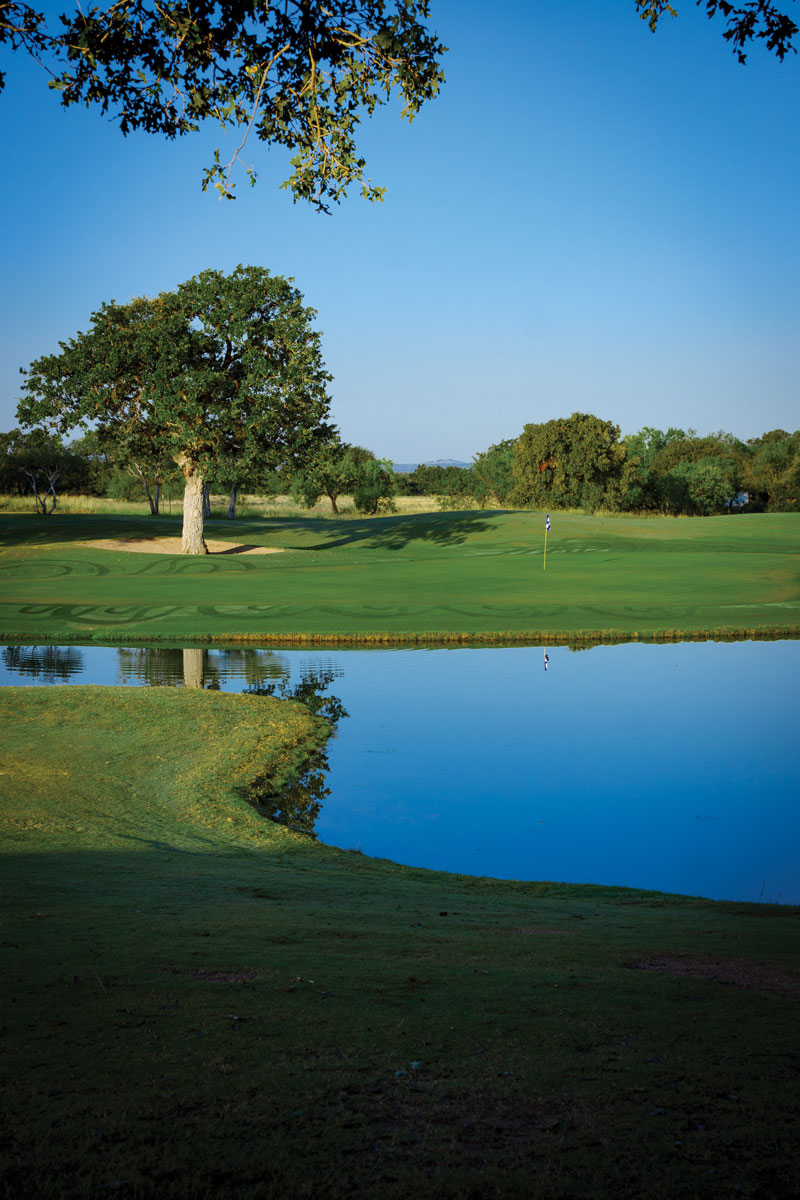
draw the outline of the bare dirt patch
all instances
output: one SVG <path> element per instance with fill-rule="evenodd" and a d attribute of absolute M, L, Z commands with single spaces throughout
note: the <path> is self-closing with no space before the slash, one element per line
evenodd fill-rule
<path fill-rule="evenodd" d="M 78 543 L 89 548 L 139 553 L 172 554 L 181 554 L 181 537 L 162 536 L 147 538 L 131 538 L 103 539 Z M 270 554 L 284 552 L 281 548 L 269 547 L 253 544 L 241 544 L 218 540 L 206 540 L 206 545 L 210 554 Z"/>
<path fill-rule="evenodd" d="M 632 968 L 709 979 L 742 989 L 794 995 L 800 995 L 800 977 L 774 964 L 753 962 L 749 960 L 708 955 L 686 953 L 677 955 L 652 957 L 629 964 Z"/>

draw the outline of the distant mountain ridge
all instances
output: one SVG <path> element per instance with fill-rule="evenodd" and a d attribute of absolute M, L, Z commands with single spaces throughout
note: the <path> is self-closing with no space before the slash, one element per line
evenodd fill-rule
<path fill-rule="evenodd" d="M 411 473 L 420 465 L 427 466 L 450 467 L 468 468 L 471 464 L 466 462 L 450 459 L 442 459 L 438 460 L 428 460 L 422 463 L 393 463 L 395 473 Z"/>

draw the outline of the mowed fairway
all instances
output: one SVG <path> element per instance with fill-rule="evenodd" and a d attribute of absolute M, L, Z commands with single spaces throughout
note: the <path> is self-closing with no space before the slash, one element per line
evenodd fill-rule
<path fill-rule="evenodd" d="M 4 1192 L 9 1197 L 314 1198 L 391 1197 L 686 1198 L 789 1197 L 800 1191 L 796 1065 L 800 964 L 797 908 L 722 903 L 622 889 L 487 880 L 411 869 L 322 846 L 259 818 L 236 791 L 260 772 L 285 773 L 303 747 L 319 739 L 319 726 L 302 707 L 282 701 L 189 689 L 3 689 L 0 807 L 4 829 L 2 969 Z"/>
<path fill-rule="evenodd" d="M 99 549 L 81 544 L 106 539 L 179 534 L 178 519 L 55 515 L 49 519 L 12 515 L 0 517 L 0 636 L 18 639 L 240 639 L 308 638 L 414 640 L 440 637 L 613 636 L 795 634 L 800 630 L 800 513 L 685 519 L 643 519 L 554 514 L 544 571 L 544 516 L 533 512 L 472 511 L 369 519 L 268 519 L 207 522 L 207 536 L 233 543 L 277 548 L 281 553 L 261 555 L 234 553 L 194 557 Z"/>

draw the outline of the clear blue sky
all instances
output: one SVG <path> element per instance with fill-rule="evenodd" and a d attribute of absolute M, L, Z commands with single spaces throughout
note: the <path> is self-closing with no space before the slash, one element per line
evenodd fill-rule
<path fill-rule="evenodd" d="M 636 16 L 632 0 L 503 0 L 433 0 L 433 24 L 449 51 L 443 92 L 409 128 L 392 105 L 361 128 L 370 177 L 389 188 L 386 202 L 372 207 L 355 193 L 328 217 L 296 204 L 277 185 L 290 173 L 283 153 L 255 143 L 244 153 L 261 174 L 255 190 L 240 179 L 238 201 L 228 203 L 200 190 L 201 172 L 219 138 L 216 129 L 172 143 L 143 134 L 123 139 L 114 125 L 84 108 L 63 111 L 36 64 L 4 51 L 7 85 L 1 99 L 5 185 L 0 200 L 4 239 L 0 373 L 0 430 L 14 426 L 21 367 L 83 328 L 102 301 L 158 293 L 210 266 L 228 271 L 241 261 L 292 276 L 317 314 L 327 365 L 334 376 L 332 413 L 344 436 L 396 461 L 470 456 L 533 422 L 577 411 L 593 412 L 631 432 L 645 425 L 727 429 L 743 437 L 800 425 L 800 238 L 798 231 L 800 55 L 781 63 L 756 46 L 742 68 L 721 38 L 722 28 L 685 0 L 655 36 Z"/>

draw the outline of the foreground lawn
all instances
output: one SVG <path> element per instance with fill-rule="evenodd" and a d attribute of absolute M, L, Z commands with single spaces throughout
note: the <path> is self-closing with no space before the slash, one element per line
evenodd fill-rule
<path fill-rule="evenodd" d="M 544 514 L 471 511 L 361 519 L 282 518 L 208 522 L 207 537 L 280 550 L 268 555 L 227 554 L 198 557 L 131 553 L 82 545 L 100 539 L 179 534 L 179 519 L 59 515 L 46 519 L 20 515 L 0 516 L 0 637 L 38 642 L 45 640 L 254 639 L 408 640 L 526 638 L 800 634 L 800 514 L 650 520 L 555 514 L 548 544 L 547 569 L 543 569 Z"/>
<path fill-rule="evenodd" d="M 0 807 L 5 823 L 3 965 L 5 1193 L 9 1196 L 328 1197 L 790 1197 L 800 1192 L 797 999 L 800 988 L 799 909 L 722 903 L 633 891 L 541 883 L 518 884 L 414 870 L 324 847 L 262 820 L 238 794 L 254 775 L 285 772 L 320 731 L 304 709 L 282 702 L 186 689 L 4 689 Z"/>

